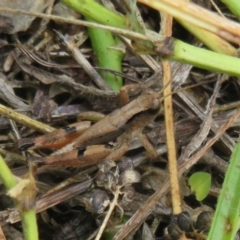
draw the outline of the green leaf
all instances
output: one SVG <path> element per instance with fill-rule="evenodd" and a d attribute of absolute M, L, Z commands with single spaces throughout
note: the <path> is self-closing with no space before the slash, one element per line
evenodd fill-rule
<path fill-rule="evenodd" d="M 211 228 L 207 239 L 210 240 L 214 239 L 221 240 L 226 240 L 235 239 L 236 232 L 238 231 L 239 225 L 240 200 L 240 193 L 239 189 L 240 183 L 240 145 L 239 141 L 236 145 L 231 157 L 227 172 L 226 172 L 224 180 L 220 194 L 218 198 L 218 201 Z"/>
<path fill-rule="evenodd" d="M 196 198 L 198 201 L 202 201 L 208 194 L 210 189 L 211 183 L 211 176 L 209 173 L 203 172 L 195 172 L 189 179 L 189 183 L 192 192 L 195 192 Z"/>

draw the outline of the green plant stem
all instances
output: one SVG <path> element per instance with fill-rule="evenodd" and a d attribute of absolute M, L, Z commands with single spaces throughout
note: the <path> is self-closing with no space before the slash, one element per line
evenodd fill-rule
<path fill-rule="evenodd" d="M 21 210 L 21 208 L 18 209 L 20 214 L 23 228 L 24 238 L 26 240 L 38 240 L 38 230 L 37 226 L 36 213 L 35 209 Z M 0 154 L 0 170 L 1 168 L 0 174 L 0 178 L 3 182 L 7 190 L 9 190 L 16 186 L 17 182 L 16 178 L 14 176 L 4 160 Z M 17 200 L 13 199 L 16 206 L 18 206 Z"/>
<path fill-rule="evenodd" d="M 122 67 L 121 67 L 123 55 L 124 55 L 122 51 L 118 49 L 112 49 L 118 45 L 115 40 L 111 32 L 106 30 L 94 28 L 88 28 L 88 30 L 89 36 L 91 40 L 92 46 L 96 55 L 99 67 L 106 68 L 116 71 L 120 72 L 122 71 Z M 120 76 L 116 76 L 112 73 L 105 71 L 100 71 L 100 73 L 103 78 L 111 89 L 115 91 L 119 91 L 123 84 L 122 78 Z M 87 20 L 91 22 L 92 20 L 85 16 L 86 20 Z"/>
<path fill-rule="evenodd" d="M 120 14 L 116 12 L 109 10 L 95 1 L 93 0 L 62 0 L 62 2 L 71 7 L 85 16 L 91 19 L 96 22 L 121 28 L 125 28 L 125 18 Z"/>
<path fill-rule="evenodd" d="M 239 226 L 238 227 L 239 222 L 240 202 L 240 194 L 239 190 L 240 182 L 240 165 L 239 161 L 240 153 L 240 143 L 237 143 L 231 157 L 227 172 L 226 173 L 218 201 L 211 228 L 207 239 L 210 240 L 216 239 L 221 240 L 230 240 L 234 239 Z"/>
<path fill-rule="evenodd" d="M 38 240 L 38 229 L 37 224 L 36 213 L 35 209 L 27 209 L 29 210 L 22 211 L 20 214 L 23 228 L 24 238 L 26 240 Z"/>
<path fill-rule="evenodd" d="M 3 183 L 7 190 L 9 190 L 17 184 L 17 180 L 16 179 L 12 173 L 4 160 L 0 154 L 0 169 L 1 169 L 0 173 L 0 177 Z"/>
<path fill-rule="evenodd" d="M 176 39 L 174 42 L 173 51 L 171 55 L 168 59 L 175 60 L 193 65 L 201 68 L 218 72 L 230 74 L 231 75 L 240 76 L 240 60 L 237 58 L 224 55 L 220 54 L 200 48 L 198 48 L 180 41 Z M 120 24 L 117 24 L 110 16 L 103 16 L 103 18 L 106 18 L 105 21 L 101 18 L 103 14 L 97 14 L 96 18 L 94 19 L 96 22 L 100 22 L 112 26 L 120 27 L 121 28 L 125 28 L 124 23 L 124 17 L 111 11 L 112 16 L 113 14 L 115 19 L 117 16 L 121 18 Z M 63 2 L 72 7 L 80 6 L 82 1 L 72 0 L 62 0 Z M 234 49 L 228 49 L 228 54 L 233 54 Z M 105 9 L 101 4 L 100 6 Z M 151 39 L 150 35 L 148 39 Z"/>
<path fill-rule="evenodd" d="M 230 74 L 231 75 L 240 76 L 240 67 L 239 69 L 240 60 L 237 58 L 217 53 L 204 49 L 196 47 L 193 46 L 185 43 L 179 40 L 175 39 L 173 45 L 174 50 L 173 48 L 172 54 L 168 59 L 172 60 L 176 60 L 184 63 L 188 63 L 201 68 L 218 72 Z"/>
<path fill-rule="evenodd" d="M 112 70 L 121 72 L 122 68 L 121 69 L 122 59 L 124 54 L 121 50 L 117 49 L 120 42 L 115 39 L 110 31 L 105 30 L 96 28 L 88 28 L 89 37 L 90 37 L 93 49 L 97 58 L 98 64 L 99 67 L 111 69 Z M 92 0 L 63 0 L 63 2 L 67 4 L 77 11 L 84 15 L 85 19 L 90 22 L 94 22 L 96 21 L 105 24 L 109 24 L 110 22 L 114 26 L 125 28 L 125 20 L 122 15 L 107 9 L 103 6 Z M 101 75 L 112 90 L 118 91 L 122 87 L 123 83 L 121 76 L 116 76 L 112 73 L 104 71 L 100 71 Z"/>
<path fill-rule="evenodd" d="M 145 29 L 141 28 L 140 24 L 137 21 L 137 17 L 133 13 L 129 13 L 126 17 L 116 12 L 110 10 L 92 0 L 63 0 L 61 1 L 76 11 L 80 13 L 86 18 L 86 17 L 96 22 L 115 27 L 124 29 L 128 29 L 140 33 L 145 33 Z M 135 47 L 137 52 L 146 53 L 153 53 L 154 47 L 153 43 L 150 41 L 137 39 Z M 133 3 L 128 6 L 137 9 L 136 3 Z"/>

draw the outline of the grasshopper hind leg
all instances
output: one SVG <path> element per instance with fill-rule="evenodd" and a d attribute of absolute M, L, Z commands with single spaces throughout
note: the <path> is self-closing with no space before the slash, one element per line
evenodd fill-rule
<path fill-rule="evenodd" d="M 151 159 L 156 159 L 158 156 L 158 154 L 156 150 L 152 144 L 149 140 L 147 136 L 145 134 L 141 133 L 139 133 L 138 137 L 146 151 L 147 151 L 148 157 Z"/>

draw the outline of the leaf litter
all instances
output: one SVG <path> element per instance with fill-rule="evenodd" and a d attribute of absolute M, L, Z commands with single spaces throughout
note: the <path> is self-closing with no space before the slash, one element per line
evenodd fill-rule
<path fill-rule="evenodd" d="M 86 29 L 78 26 L 51 22 L 44 23 L 39 19 L 25 17 L 19 18 L 20 15 L 7 15 L 1 13 L 0 24 L 1 37 L 5 42 L 0 49 L 5 54 L 0 63 L 2 68 L 11 54 L 14 59 L 8 70 L 0 73 L 0 98 L 2 104 L 28 116 L 46 123 L 56 128 L 63 127 L 76 121 L 78 114 L 87 111 L 97 111 L 107 114 L 120 107 L 120 98 L 118 92 L 99 89 L 82 67 L 78 66 L 72 55 L 57 39 L 54 29 L 64 35 L 69 35 L 72 39 L 80 33 L 86 36 Z M 85 168 L 68 168 L 44 166 L 39 167 L 36 172 L 36 179 L 39 192 L 36 201 L 36 208 L 39 215 L 39 227 L 40 239 L 64 239 L 70 235 L 72 239 L 86 239 L 99 228 L 109 207 L 109 203 L 114 197 L 114 184 L 120 185 L 119 179 L 122 173 L 133 169 L 141 175 L 140 182 L 123 186 L 110 220 L 111 224 L 107 226 L 106 233 L 116 234 L 116 225 L 124 224 L 122 220 L 129 218 L 139 209 L 160 186 L 164 186 L 164 182 L 168 177 L 164 117 L 161 112 L 155 121 L 144 128 L 143 132 L 158 154 L 157 159 L 150 159 L 143 147 L 143 143 L 137 138 L 133 138 L 127 152 L 115 165 L 93 166 Z M 232 103 L 238 100 L 239 83 L 235 77 L 229 77 L 230 81 L 224 83 L 217 94 L 217 87 L 210 83 L 187 90 L 177 92 L 174 96 L 174 114 L 176 143 L 179 157 L 186 150 L 184 159 L 188 158 L 198 151 L 199 147 L 215 134 L 221 124 L 235 114 L 235 108 L 224 109 L 221 105 Z M 198 228 L 196 221 L 202 212 L 213 212 L 217 199 L 215 192 L 219 191 L 222 180 L 227 164 L 226 160 L 232 151 L 234 142 L 238 136 L 239 117 L 232 128 L 219 139 L 198 162 L 180 177 L 180 187 L 182 194 L 183 210 L 189 213 L 194 226 Z M 145 62 L 135 54 L 127 52 L 124 61 L 125 84 L 133 84 L 127 77 L 135 78 L 137 83 L 136 92 L 130 94 L 130 99 L 135 99 L 139 92 L 139 88 L 152 86 L 156 89 L 161 89 L 159 79 L 162 74 L 160 70 L 155 80 L 151 64 Z M 165 228 L 169 226 L 172 213 L 171 200 L 168 192 L 157 204 L 153 209 L 148 219 L 144 219 L 144 225 L 135 231 L 136 237 L 149 236 L 157 238 L 163 237 Z M 189 65 L 172 62 L 171 65 L 174 85 L 178 89 L 182 84 L 189 85 L 199 82 L 203 79 L 216 80 L 218 75 Z M 194 172 L 205 171 L 212 175 L 213 182 L 207 198 L 201 203 L 197 201 L 187 185 L 187 180 Z M 3 191 L 0 197 L 3 206 L 0 212 L 2 231 L 8 235 L 23 237 L 18 227 L 10 224 L 19 222 L 20 218 L 17 212 L 9 202 Z M 16 9 L 42 12 L 47 8 L 54 12 L 56 6 L 59 13 L 74 18 L 80 15 L 73 15 L 65 6 L 61 6 L 53 1 L 53 10 L 49 1 L 28 1 L 23 7 L 20 1 L 16 1 Z M 16 146 L 16 137 L 12 134 L 8 119 L 3 119 L 0 124 L 3 136 L 11 136 L 1 141 L 1 149 L 6 151 L 1 153 L 7 158 L 11 158 L 11 153 L 16 154 L 22 159 L 21 153 Z M 152 16 L 158 14 L 146 7 L 138 6 L 145 22 L 152 29 L 157 30 L 158 22 Z M 87 51 L 83 55 L 92 65 L 90 70 L 96 67 L 96 60 L 90 44 L 84 39 L 81 45 L 76 47 L 82 52 Z M 17 176 L 21 176 L 27 172 L 27 164 L 19 163 L 14 155 L 10 166 L 13 173 Z M 41 134 L 17 121 L 18 131 L 22 137 L 35 137 Z M 172 34 L 194 43 L 190 35 L 179 34 L 180 25 L 175 23 L 176 31 Z M 49 155 L 50 151 L 38 151 L 29 154 L 41 156 Z M 111 176 L 116 182 L 108 182 L 107 187 L 105 178 Z M 155 55 L 152 60 L 157 66 L 161 65 L 158 59 Z M 92 214 L 93 209 L 103 209 L 101 214 L 97 213 Z M 112 137 L 110 144 L 115 144 L 116 137 Z M 3 4 L 10 8 L 8 1 Z M 95 193 L 101 189 L 101 195 Z M 11 227 L 15 229 L 14 233 L 10 231 Z M 127 132 L 127 125 L 122 129 Z M 154 227 L 153 222 L 159 223 Z"/>

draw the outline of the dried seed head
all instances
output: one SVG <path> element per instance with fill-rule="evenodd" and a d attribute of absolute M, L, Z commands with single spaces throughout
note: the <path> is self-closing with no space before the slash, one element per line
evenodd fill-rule
<path fill-rule="evenodd" d="M 170 224 L 167 228 L 168 233 L 171 237 L 173 239 L 180 239 L 180 238 L 182 234 L 182 232 L 176 224 Z"/>
<path fill-rule="evenodd" d="M 133 163 L 131 159 L 127 157 L 124 157 L 118 164 L 119 171 L 122 172 L 133 167 Z"/>
<path fill-rule="evenodd" d="M 103 213 L 103 212 L 109 204 L 110 202 L 110 200 L 106 192 L 104 191 L 98 190 L 94 192 L 90 200 L 91 207 L 93 212 L 98 214 Z"/>
<path fill-rule="evenodd" d="M 110 160 L 106 160 L 100 163 L 99 164 L 98 166 L 100 171 L 104 173 L 108 173 L 112 168 L 116 167 L 116 163 L 114 161 Z"/>
<path fill-rule="evenodd" d="M 177 225 L 177 221 L 178 215 L 175 214 L 171 216 L 170 220 L 169 225 L 173 224 Z"/>
<path fill-rule="evenodd" d="M 181 230 L 186 232 L 190 232 L 194 231 L 193 224 L 193 222 L 189 213 L 187 212 L 183 212 L 179 214 L 177 218 L 177 222 L 178 226 Z"/>
<path fill-rule="evenodd" d="M 128 202 L 132 202 L 134 200 L 135 190 L 132 186 L 127 186 L 122 189 L 121 190 L 123 193 L 123 201 Z"/>
<path fill-rule="evenodd" d="M 104 188 L 111 191 L 115 191 L 116 189 L 116 187 L 118 184 L 119 175 L 117 173 L 117 175 L 114 173 L 111 172 L 107 174 L 106 177 L 106 183 L 104 187 L 106 187 Z"/>
<path fill-rule="evenodd" d="M 100 164 L 99 165 L 99 171 L 96 176 L 96 183 L 99 187 L 103 187 L 110 190 L 115 187 L 118 182 L 119 176 L 119 171 L 117 166 L 116 163 L 110 160 L 109 161 L 105 161 Z"/>
<path fill-rule="evenodd" d="M 113 161 L 107 161 L 106 164 L 101 165 L 102 167 L 98 173 L 95 182 L 96 180 L 96 184 L 100 187 L 103 187 L 108 190 L 112 191 L 116 189 L 116 185 L 118 184 L 119 178 L 119 172 L 118 168 L 114 162 L 115 166 L 113 168 L 109 166 L 114 166 L 110 163 Z"/>
<path fill-rule="evenodd" d="M 122 186 L 125 186 L 130 185 L 137 182 L 140 182 L 141 176 L 137 171 L 131 169 L 127 169 L 127 170 L 120 174 L 120 182 Z"/>
<path fill-rule="evenodd" d="M 212 212 L 208 211 L 204 211 L 200 213 L 197 218 L 196 223 L 196 228 L 201 231 L 209 230 L 210 229 L 213 215 Z"/>
<path fill-rule="evenodd" d="M 98 175 L 95 181 L 97 185 L 111 191 L 116 189 L 116 184 L 117 186 L 119 179 L 119 175 L 118 170 L 116 167 L 115 172 L 102 173 Z"/>

